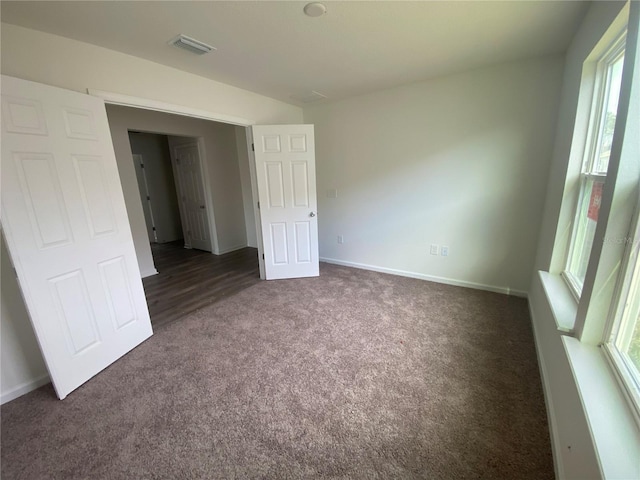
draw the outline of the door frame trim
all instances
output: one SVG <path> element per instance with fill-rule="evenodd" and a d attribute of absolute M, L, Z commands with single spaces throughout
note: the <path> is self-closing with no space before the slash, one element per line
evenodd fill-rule
<path fill-rule="evenodd" d="M 264 246 L 262 234 L 261 219 L 261 213 L 258 206 L 259 202 L 256 166 L 253 133 L 251 126 L 245 127 L 247 148 L 248 154 L 251 185 L 252 196 L 254 204 L 253 206 L 256 235 L 258 250 L 258 255 L 260 278 L 266 280 L 264 252 Z"/>
<path fill-rule="evenodd" d="M 220 122 L 240 126 L 249 126 L 257 123 L 251 120 L 222 113 L 207 111 L 179 105 L 144 98 L 87 88 L 87 94 L 103 99 L 105 103 L 116 105 L 126 106 L 144 109 L 166 113 L 175 114 L 207 120 Z"/>

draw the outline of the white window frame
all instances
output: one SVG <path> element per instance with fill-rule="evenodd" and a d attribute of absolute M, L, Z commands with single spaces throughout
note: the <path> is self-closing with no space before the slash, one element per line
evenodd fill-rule
<path fill-rule="evenodd" d="M 622 353 L 616 345 L 619 332 L 624 329 L 632 318 L 640 317 L 640 200 L 639 198 L 634 216 L 634 222 L 626 239 L 626 247 L 613 301 L 608 315 L 602 346 L 605 356 L 622 387 L 623 392 L 629 401 L 636 420 L 640 426 L 640 369 L 633 365 L 627 355 Z M 635 298 L 629 298 L 635 288 L 636 290 Z"/>
<path fill-rule="evenodd" d="M 572 265 L 576 260 L 576 256 L 581 249 L 584 239 L 586 220 L 582 214 L 585 206 L 585 192 L 590 181 L 606 183 L 607 172 L 600 172 L 594 171 L 596 159 L 604 130 L 602 126 L 605 116 L 610 84 L 609 69 L 624 53 L 626 44 L 626 29 L 611 42 L 603 55 L 597 60 L 594 78 L 594 85 L 583 158 L 580 174 L 580 185 L 572 222 L 572 231 L 563 270 L 561 274 L 574 298 L 579 301 L 581 296 L 584 283 L 571 272 Z M 578 237 L 583 237 L 579 243 Z"/>

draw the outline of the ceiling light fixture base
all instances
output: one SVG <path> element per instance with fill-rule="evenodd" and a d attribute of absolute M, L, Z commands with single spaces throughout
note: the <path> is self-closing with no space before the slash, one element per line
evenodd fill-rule
<path fill-rule="evenodd" d="M 326 14 L 327 10 L 326 6 L 319 2 L 314 2 L 306 4 L 304 8 L 304 12 L 307 16 L 314 17 L 319 17 Z"/>

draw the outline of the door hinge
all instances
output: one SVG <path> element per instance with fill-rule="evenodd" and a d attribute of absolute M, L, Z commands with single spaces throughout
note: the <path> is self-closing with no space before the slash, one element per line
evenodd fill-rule
<path fill-rule="evenodd" d="M 146 197 L 149 202 L 150 200 L 150 196 L 148 196 Z"/>
<path fill-rule="evenodd" d="M 254 143 L 252 143 L 252 151 L 255 151 Z"/>
<path fill-rule="evenodd" d="M 152 227 L 152 229 L 155 233 L 156 230 L 156 227 Z"/>
<path fill-rule="evenodd" d="M 264 261 L 265 257 L 264 254 L 262 254 L 262 258 Z"/>
<path fill-rule="evenodd" d="M 140 164 L 142 170 L 143 169 L 145 168 L 143 163 Z"/>
<path fill-rule="evenodd" d="M 257 208 L 260 209 L 260 203 L 258 200 L 257 204 Z"/>

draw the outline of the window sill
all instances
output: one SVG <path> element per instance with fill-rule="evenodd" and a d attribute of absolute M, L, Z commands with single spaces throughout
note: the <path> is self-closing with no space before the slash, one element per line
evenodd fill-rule
<path fill-rule="evenodd" d="M 551 308 L 558 331 L 563 333 L 573 335 L 574 329 L 578 306 L 576 301 L 568 286 L 560 275 L 552 274 L 548 272 L 539 271 L 539 276 L 548 302 Z"/>
<path fill-rule="evenodd" d="M 599 347 L 584 344 L 572 337 L 563 336 L 562 340 L 577 387 L 580 398 L 587 420 L 603 478 L 608 479 L 623 479 L 640 478 L 640 433 L 632 411 L 602 351 Z"/>

